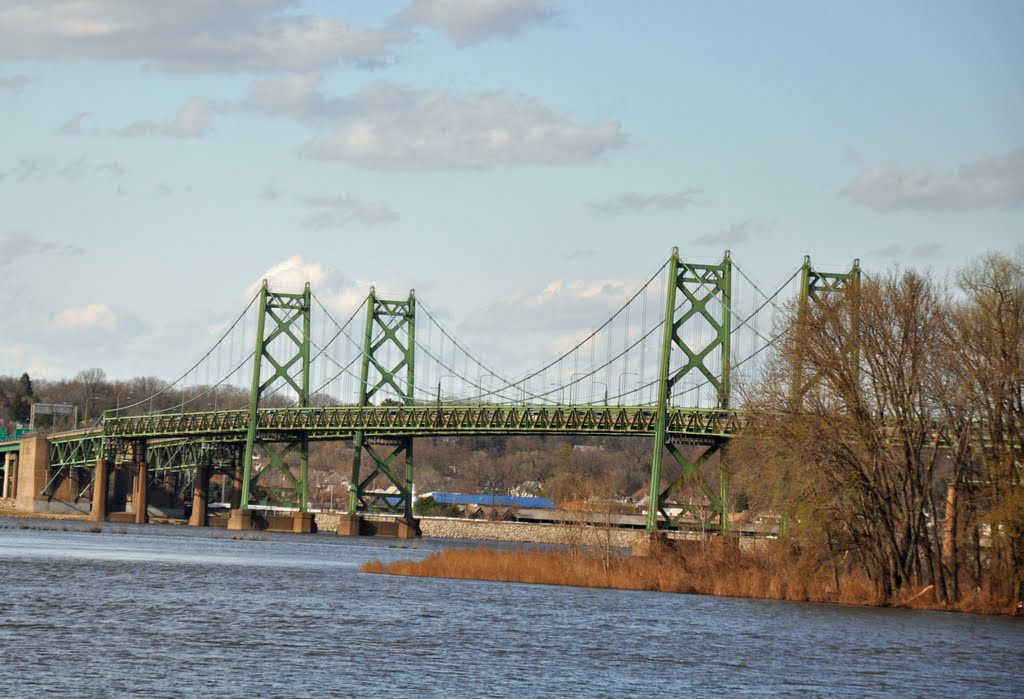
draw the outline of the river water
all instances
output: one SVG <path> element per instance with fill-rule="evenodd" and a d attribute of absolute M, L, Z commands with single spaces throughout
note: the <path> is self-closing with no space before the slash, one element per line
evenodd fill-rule
<path fill-rule="evenodd" d="M 1024 686 L 1024 623 L 1019 619 L 679 595 L 368 575 L 356 570 L 367 559 L 418 558 L 451 542 L 424 540 L 404 548 L 393 540 L 337 538 L 333 535 L 243 534 L 221 530 L 105 524 L 97 534 L 86 523 L 0 519 L 0 697 L 81 697 L 435 697 L 468 696 L 502 697 L 765 696 L 1021 696 Z"/>

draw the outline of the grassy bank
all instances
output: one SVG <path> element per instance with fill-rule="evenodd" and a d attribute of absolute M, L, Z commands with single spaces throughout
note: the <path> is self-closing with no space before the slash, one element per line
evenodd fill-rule
<path fill-rule="evenodd" d="M 366 573 L 589 587 L 730 596 L 763 599 L 879 606 L 902 606 L 919 609 L 939 609 L 928 589 L 911 592 L 893 605 L 879 599 L 872 584 L 863 576 L 850 574 L 837 576 L 835 571 L 792 555 L 781 547 L 766 547 L 763 551 L 741 553 L 734 547 L 712 541 L 694 545 L 655 547 L 646 558 L 605 552 L 535 550 L 449 549 L 434 553 L 419 561 L 367 562 L 359 569 Z M 993 607 L 980 593 L 957 607 L 957 611 L 1006 614 L 1015 610 Z"/>

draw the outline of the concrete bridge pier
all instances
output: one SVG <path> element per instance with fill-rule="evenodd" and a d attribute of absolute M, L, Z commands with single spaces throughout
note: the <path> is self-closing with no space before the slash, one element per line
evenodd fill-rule
<path fill-rule="evenodd" d="M 371 519 L 357 513 L 340 515 L 336 533 L 340 536 L 374 536 L 393 537 L 401 539 L 413 539 L 421 536 L 419 521 L 414 518 L 377 518 Z"/>
<path fill-rule="evenodd" d="M 231 473 L 231 492 L 230 507 L 232 512 L 241 508 L 241 497 L 243 474 L 243 465 L 237 460 Z"/>
<path fill-rule="evenodd" d="M 247 510 L 238 509 L 233 506 L 230 511 L 227 526 L 227 530 L 240 531 L 245 531 L 254 529 L 253 522 L 253 510 Z"/>
<path fill-rule="evenodd" d="M 297 512 L 275 515 L 251 510 L 231 509 L 226 529 L 238 531 L 249 531 L 253 530 L 262 531 L 301 533 L 315 533 L 316 529 L 313 513 L 307 512 Z"/>
<path fill-rule="evenodd" d="M 94 479 L 92 487 L 92 506 L 89 518 L 92 521 L 100 522 L 106 520 L 107 514 L 108 470 L 109 463 L 105 458 L 99 458 L 96 463 Z"/>
<path fill-rule="evenodd" d="M 49 444 L 46 438 L 38 436 L 29 436 L 21 440 L 18 462 L 18 477 L 15 487 L 15 496 L 17 500 L 17 509 L 26 512 L 46 512 L 48 507 L 48 500 L 40 494 L 49 480 Z"/>
<path fill-rule="evenodd" d="M 208 505 L 210 477 L 209 466 L 202 465 L 197 467 L 194 483 L 193 493 L 192 512 L 189 521 L 189 526 L 198 527 L 207 526 L 208 522 L 207 503 Z"/>
<path fill-rule="evenodd" d="M 140 461 L 134 470 L 133 489 L 133 504 L 134 522 L 137 524 L 144 524 L 148 522 L 148 464 L 144 461 Z"/>
<path fill-rule="evenodd" d="M 357 514 L 340 514 L 339 521 L 336 531 L 337 536 L 360 536 L 361 525 L 363 518 Z"/>
<path fill-rule="evenodd" d="M 10 498 L 16 489 L 11 486 L 17 483 L 17 460 L 18 458 L 16 453 L 5 453 L 2 492 L 2 498 Z"/>

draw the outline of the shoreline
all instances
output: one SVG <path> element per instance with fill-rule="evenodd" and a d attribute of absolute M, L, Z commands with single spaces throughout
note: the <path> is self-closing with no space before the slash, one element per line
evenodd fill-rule
<path fill-rule="evenodd" d="M 446 548 L 419 561 L 367 562 L 360 566 L 361 573 L 569 586 L 735 597 L 739 598 L 967 613 L 994 616 L 1022 617 L 1024 609 L 994 605 L 975 594 L 952 606 L 933 601 L 931 585 L 905 593 L 903 600 L 879 601 L 865 579 L 847 575 L 837 591 L 831 573 L 809 570 L 801 560 L 781 556 L 779 547 L 762 546 L 744 550 L 715 538 L 700 540 L 676 539 L 654 545 L 645 557 L 622 554 L 622 547 L 594 545 L 593 540 L 585 541 L 578 536 L 558 542 L 569 550 L 557 551 L 524 548 L 511 550 L 491 548 L 507 538 L 475 538 L 426 534 L 430 538 L 479 544 L 474 548 Z M 94 522 L 84 514 L 58 513 L 34 513 L 0 509 L 0 517 L 24 521 L 13 529 L 34 528 L 28 522 L 76 522 L 99 527 L 112 522 Z M 187 520 L 152 517 L 150 524 L 168 526 L 187 526 Z M 521 540 L 517 543 L 543 545 L 553 543 L 547 536 L 544 541 Z"/>
<path fill-rule="evenodd" d="M 645 557 L 630 556 L 612 551 L 579 550 L 559 551 L 532 549 L 528 550 L 462 549 L 448 548 L 417 561 L 403 560 L 386 563 L 376 560 L 361 564 L 360 571 L 365 573 L 430 578 L 441 578 L 527 584 L 539 584 L 715 596 L 810 603 L 964 613 L 992 616 L 1021 617 L 1021 608 L 1012 609 L 984 603 L 981 598 L 970 598 L 956 606 L 937 603 L 929 594 L 931 586 L 907 593 L 904 599 L 890 601 L 880 600 L 865 579 L 853 575 L 845 579 L 838 590 L 821 576 L 808 575 L 798 561 L 788 561 L 771 554 L 744 554 L 711 540 L 703 546 L 682 548 L 662 545 Z"/>

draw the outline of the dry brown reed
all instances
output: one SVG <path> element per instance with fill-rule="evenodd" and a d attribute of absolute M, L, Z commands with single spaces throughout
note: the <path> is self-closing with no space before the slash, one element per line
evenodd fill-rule
<path fill-rule="evenodd" d="M 795 556 L 783 546 L 768 546 L 756 551 L 740 552 L 734 543 L 712 540 L 704 542 L 681 542 L 671 546 L 654 545 L 647 556 L 613 555 L 608 563 L 601 552 L 578 552 L 554 550 L 445 549 L 418 561 L 399 561 L 387 563 L 376 560 L 362 564 L 360 570 L 367 573 L 463 579 L 700 594 L 765 599 L 877 606 L 887 604 L 878 597 L 875 586 L 862 574 L 847 573 L 840 576 L 837 590 L 835 570 Z M 1006 613 L 1010 610 L 989 607 L 980 596 L 957 609 L 964 611 L 988 613 Z M 920 609 L 938 609 L 932 594 L 923 594 L 904 606 Z"/>

